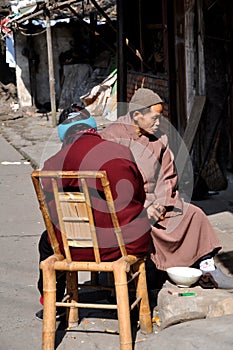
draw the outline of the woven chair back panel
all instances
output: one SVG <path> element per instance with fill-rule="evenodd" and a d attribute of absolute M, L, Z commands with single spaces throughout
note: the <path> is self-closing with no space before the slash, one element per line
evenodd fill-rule
<path fill-rule="evenodd" d="M 65 192 L 63 193 L 59 193 L 59 198 L 62 215 L 65 230 L 66 238 L 67 236 L 68 245 L 74 247 L 93 247 L 92 236 L 90 228 L 90 224 L 88 214 L 87 207 L 83 193 L 69 192 Z"/>

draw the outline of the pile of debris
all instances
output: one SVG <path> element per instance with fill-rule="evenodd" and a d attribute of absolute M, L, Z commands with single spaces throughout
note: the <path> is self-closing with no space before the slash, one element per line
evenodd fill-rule
<path fill-rule="evenodd" d="M 8 120 L 12 120 L 20 118 L 22 118 L 25 113 L 27 112 L 25 109 L 21 108 L 19 103 L 18 100 L 17 94 L 17 90 L 16 86 L 12 83 L 4 84 L 0 81 L 0 103 L 1 107 L 0 112 L 0 121 L 2 122 Z"/>
<path fill-rule="evenodd" d="M 0 84 L 0 99 L 4 101 L 13 100 L 11 99 L 16 100 L 17 98 L 17 91 L 16 86 L 12 83 L 11 83 L 4 85 L 1 81 Z"/>
<path fill-rule="evenodd" d="M 3 115 L 7 113 L 16 105 L 15 108 L 17 108 L 18 101 L 17 100 L 17 91 L 16 86 L 12 83 L 11 83 L 4 85 L 1 81 L 0 84 L 0 96 L 1 110 L 0 115 Z"/>

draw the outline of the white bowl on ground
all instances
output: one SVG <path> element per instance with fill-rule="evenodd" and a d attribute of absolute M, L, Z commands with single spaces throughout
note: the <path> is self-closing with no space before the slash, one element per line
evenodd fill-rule
<path fill-rule="evenodd" d="M 187 267 L 169 267 L 171 268 L 167 268 L 166 271 L 169 277 L 177 286 L 182 287 L 189 287 L 198 281 L 202 274 L 201 270 L 193 268 Z"/>

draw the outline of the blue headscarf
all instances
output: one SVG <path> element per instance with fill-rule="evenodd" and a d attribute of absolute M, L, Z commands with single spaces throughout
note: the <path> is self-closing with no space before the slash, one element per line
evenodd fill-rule
<path fill-rule="evenodd" d="M 96 130 L 97 130 L 97 125 L 95 120 L 94 117 L 90 116 L 89 113 L 87 115 L 84 111 L 86 110 L 79 110 L 81 111 L 69 113 L 67 119 L 65 119 L 62 123 L 58 125 L 58 134 L 61 141 L 63 142 L 67 133 L 70 128 L 78 124 L 85 124 Z"/>

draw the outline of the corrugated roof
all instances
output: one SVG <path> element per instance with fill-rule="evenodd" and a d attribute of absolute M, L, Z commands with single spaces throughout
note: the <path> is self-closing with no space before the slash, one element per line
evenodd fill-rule
<path fill-rule="evenodd" d="M 11 3 L 14 10 L 14 14 L 12 10 L 11 23 L 16 22 L 22 23 L 23 19 L 33 18 L 40 19 L 44 18 L 44 14 L 46 10 L 49 10 L 51 19 L 68 18 L 75 18 L 75 13 L 83 18 L 89 18 L 90 14 L 93 13 L 97 15 L 97 21 L 106 21 L 106 16 L 112 20 L 116 19 L 117 15 L 116 8 L 116 0 L 80 0 L 52 1 L 46 2 L 48 1 L 35 0 L 11 1 L 6 1 L 0 0 L 6 6 Z"/>

